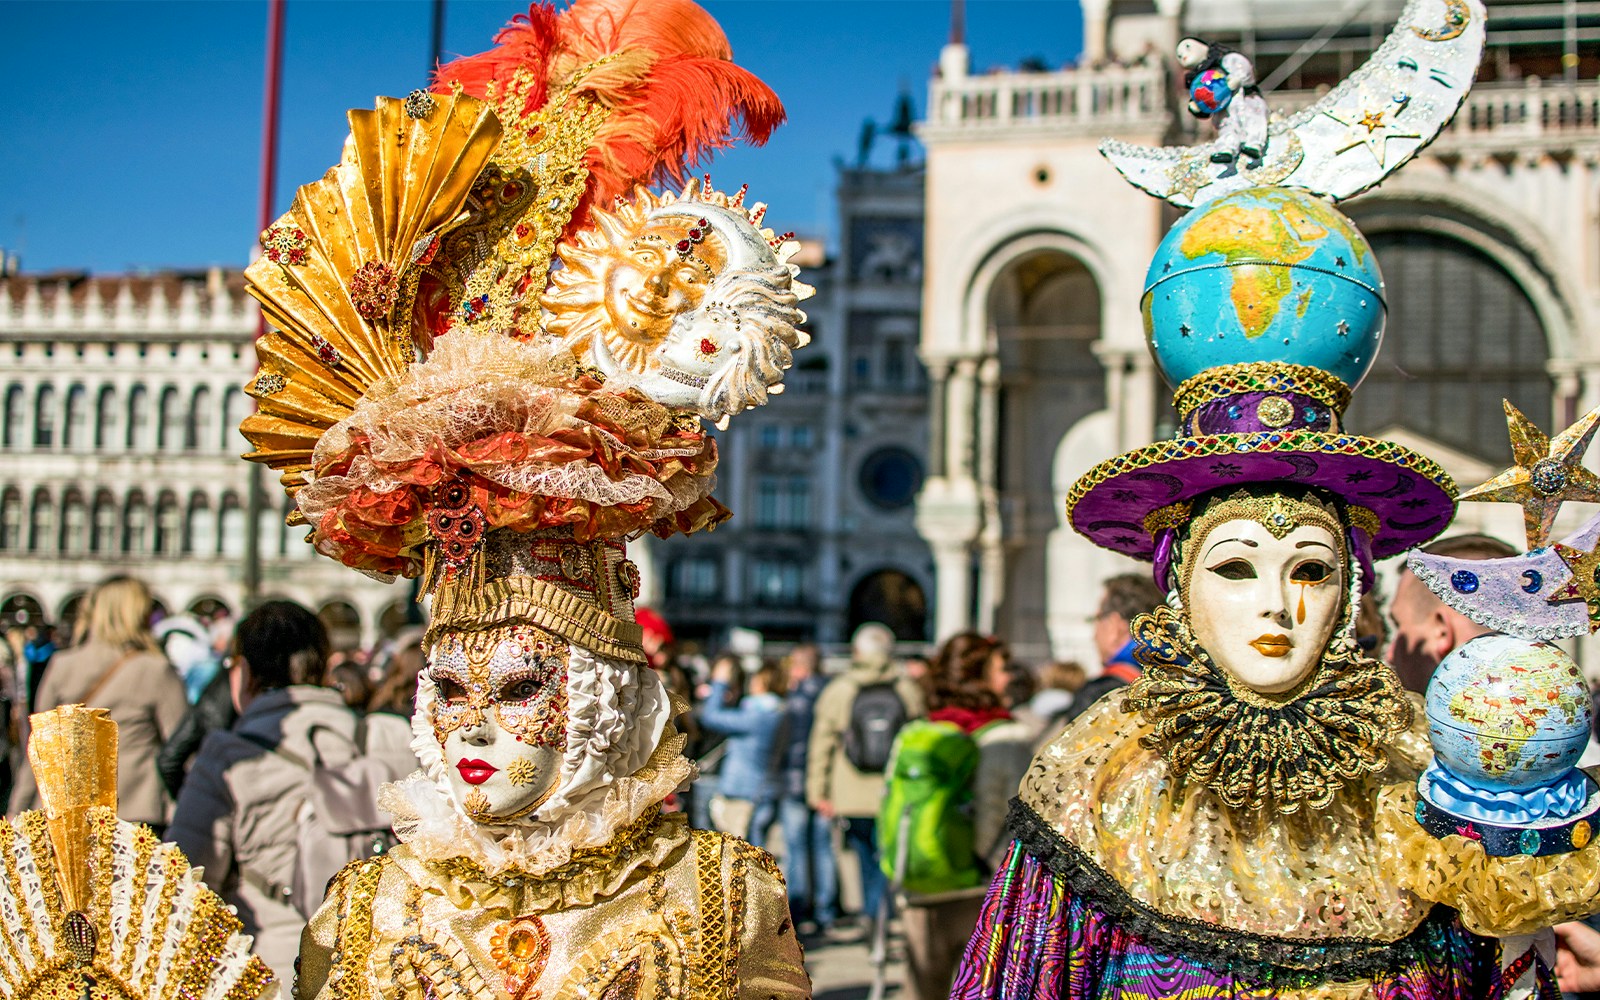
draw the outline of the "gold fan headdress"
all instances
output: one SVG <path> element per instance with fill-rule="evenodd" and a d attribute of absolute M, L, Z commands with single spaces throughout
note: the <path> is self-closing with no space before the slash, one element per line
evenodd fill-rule
<path fill-rule="evenodd" d="M 793 241 L 760 227 L 765 208 L 691 180 L 678 193 L 657 197 L 638 186 L 653 179 L 684 180 L 686 162 L 728 140 L 738 120 L 759 141 L 782 119 L 781 106 L 765 85 L 731 62 L 725 37 L 705 12 L 687 0 L 580 0 L 562 13 L 539 3 L 498 37 L 499 48 L 443 67 L 435 92 L 379 101 L 374 112 L 351 112 L 352 131 L 339 165 L 300 191 L 291 210 L 263 235 L 264 254 L 245 273 L 274 331 L 259 341 L 260 372 L 247 389 L 260 407 L 240 428 L 257 448 L 248 457 L 277 469 L 319 551 L 377 576 L 423 575 L 427 589 L 458 588 L 443 606 L 471 609 L 481 583 L 522 575 L 509 565 L 490 564 L 486 536 L 504 530 L 575 548 L 550 557 L 571 572 L 512 589 L 563 596 L 561 621 L 596 623 L 633 657 L 637 652 L 630 610 L 604 594 L 631 597 L 637 574 L 630 563 L 604 570 L 587 545 L 652 531 L 662 536 L 712 527 L 729 515 L 710 495 L 718 454 L 701 420 L 720 421 L 776 391 L 804 336 Z M 573 626 L 573 641 L 592 641 L 593 628 Z"/>

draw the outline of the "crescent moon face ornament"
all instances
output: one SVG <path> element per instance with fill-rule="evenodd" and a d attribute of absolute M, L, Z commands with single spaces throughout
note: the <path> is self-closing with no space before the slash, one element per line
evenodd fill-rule
<path fill-rule="evenodd" d="M 1353 196 L 1381 182 L 1435 138 L 1459 109 L 1483 52 L 1486 14 L 1481 0 L 1409 0 L 1391 34 L 1367 63 L 1313 104 L 1288 116 L 1274 116 L 1268 127 L 1266 156 L 1258 162 L 1212 162 L 1221 147 L 1216 141 L 1190 146 L 1149 147 L 1107 139 L 1099 149 L 1131 184 L 1184 209 L 1248 187 L 1271 183 L 1300 188 L 1338 201 Z"/>

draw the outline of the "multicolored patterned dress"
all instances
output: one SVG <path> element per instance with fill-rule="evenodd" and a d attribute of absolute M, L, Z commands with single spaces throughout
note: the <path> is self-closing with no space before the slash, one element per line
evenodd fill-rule
<path fill-rule="evenodd" d="M 993 883 L 951 994 L 959 1000 L 1314 1000 L 1474 1000 L 1500 996 L 1526 967 L 1501 975 L 1498 941 L 1471 933 L 1454 909 L 1433 903 L 1407 886 L 1418 867 L 1395 863 L 1395 855 L 1415 844 L 1400 826 L 1405 793 L 1430 756 L 1425 725 L 1415 725 L 1390 745 L 1388 770 L 1345 787 L 1327 808 L 1279 815 L 1230 809 L 1210 790 L 1175 774 L 1158 752 L 1139 743 L 1151 729 L 1112 698 L 1103 700 L 1037 757 L 1012 808 L 1011 827 L 1017 839 Z"/>

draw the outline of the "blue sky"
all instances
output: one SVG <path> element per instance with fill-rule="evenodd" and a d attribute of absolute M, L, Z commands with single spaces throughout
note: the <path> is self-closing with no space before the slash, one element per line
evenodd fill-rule
<path fill-rule="evenodd" d="M 98 273 L 245 263 L 255 233 L 266 5 L 260 2 L 0 2 L 0 45 L 12 83 L 5 103 L 10 132 L 0 144 L 0 248 L 21 254 L 24 270 L 85 269 Z M 901 86 L 909 87 L 921 115 L 928 77 L 949 29 L 948 0 L 714 0 L 705 4 L 723 22 L 738 61 L 763 77 L 785 100 L 790 119 L 766 148 L 725 152 L 710 167 L 720 188 L 751 182 L 752 196 L 771 203 L 770 224 L 808 234 L 828 233 L 834 157 L 853 158 L 863 118 L 887 119 Z M 369 106 L 377 94 L 402 95 L 425 82 L 432 5 L 418 0 L 288 0 L 277 211 L 286 210 L 296 185 L 313 180 L 337 160 L 348 107 Z M 968 0 L 966 21 L 975 67 L 1012 65 L 1029 56 L 1064 65 L 1082 49 L 1076 0 Z M 450 2 L 447 9 L 446 56 L 486 48 L 496 29 L 525 7 L 511 2 Z"/>

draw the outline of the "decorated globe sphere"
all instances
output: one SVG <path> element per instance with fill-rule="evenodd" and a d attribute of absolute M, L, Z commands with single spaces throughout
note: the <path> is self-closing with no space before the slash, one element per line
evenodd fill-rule
<path fill-rule="evenodd" d="M 1440 664 L 1427 688 L 1426 709 L 1432 747 L 1440 764 L 1469 785 L 1494 792 L 1537 788 L 1558 781 L 1575 765 L 1588 743 L 1592 712 L 1591 700 L 1582 673 L 1571 657 L 1551 643 L 1493 634 L 1477 637 L 1453 651 Z"/>
<path fill-rule="evenodd" d="M 1328 203 L 1306 192 L 1280 187 L 1254 187 L 1219 197 L 1192 210 L 1171 229 L 1158 248 L 1147 275 L 1143 309 L 1148 344 L 1164 376 L 1174 386 L 1208 369 L 1230 364 L 1276 362 L 1316 367 L 1338 377 L 1353 390 L 1370 368 L 1380 346 L 1385 316 L 1382 277 L 1371 247 L 1352 223 Z"/>
<path fill-rule="evenodd" d="M 1233 93 L 1227 82 L 1226 73 L 1218 67 L 1213 67 L 1198 74 L 1190 86 L 1190 97 L 1203 116 L 1210 116 L 1224 109 L 1232 99 Z"/>

